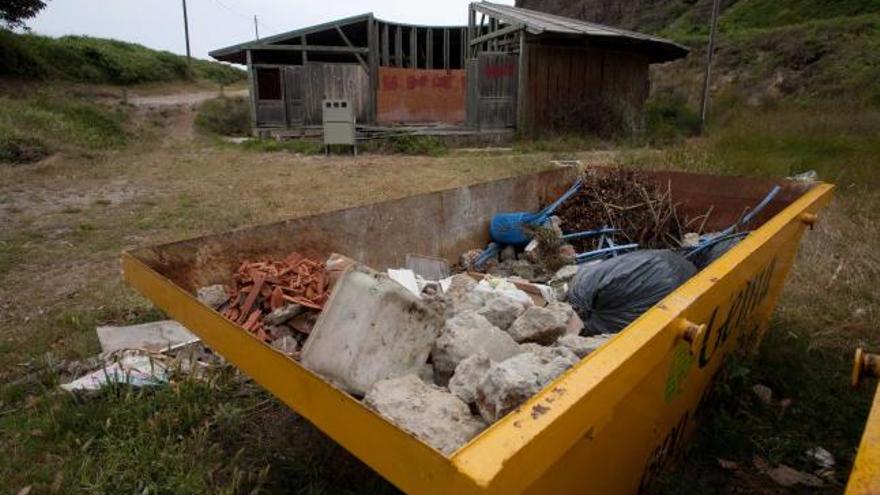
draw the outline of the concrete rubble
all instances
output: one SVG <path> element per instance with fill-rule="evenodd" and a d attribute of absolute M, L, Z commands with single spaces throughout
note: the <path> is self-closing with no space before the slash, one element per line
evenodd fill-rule
<path fill-rule="evenodd" d="M 506 297 L 500 295 L 495 297 L 490 297 L 483 307 L 478 310 L 478 314 L 482 315 L 491 323 L 495 326 L 503 330 L 508 330 L 511 326 L 526 310 L 525 305 Z"/>
<path fill-rule="evenodd" d="M 568 359 L 561 357 L 549 359 L 531 352 L 525 352 L 492 366 L 484 379 L 477 388 L 476 403 L 481 416 L 488 423 L 494 423 L 518 407 L 537 393 L 544 387 L 574 364 Z"/>
<path fill-rule="evenodd" d="M 214 285 L 198 289 L 197 294 L 198 300 L 204 304 L 214 309 L 219 309 L 230 300 L 230 296 L 224 285 Z"/>
<path fill-rule="evenodd" d="M 441 315 L 425 304 L 415 295 L 385 275 L 362 266 L 356 266 L 346 271 L 338 283 L 302 351 L 302 364 L 352 394 L 362 396 L 378 381 L 415 374 L 427 363 L 428 356 L 443 324 Z"/>
<path fill-rule="evenodd" d="M 469 404 L 475 403 L 477 387 L 482 383 L 494 363 L 484 351 L 471 356 L 460 362 L 456 368 L 455 373 L 449 383 L 449 390 L 465 402 Z"/>
<path fill-rule="evenodd" d="M 530 307 L 511 325 L 508 332 L 517 343 L 536 343 L 544 345 L 551 345 L 560 337 L 565 334 L 574 311 L 567 303 L 554 303 L 544 307 Z"/>
<path fill-rule="evenodd" d="M 446 383 L 453 375 L 457 366 L 464 360 L 470 356 L 484 351 L 494 361 L 502 361 L 521 352 L 519 347 L 510 335 L 491 324 L 486 318 L 473 311 L 465 311 L 446 321 L 440 336 L 434 344 L 431 355 L 435 370 L 435 375 L 440 383 Z"/>
<path fill-rule="evenodd" d="M 415 375 L 408 375 L 403 377 L 377 382 L 369 391 L 364 400 L 365 405 L 374 410 L 398 426 L 414 435 L 445 455 L 450 455 L 468 442 L 488 426 L 479 418 L 473 415 L 468 405 L 456 396 L 439 387 L 427 384 Z"/>
<path fill-rule="evenodd" d="M 198 337 L 193 334 L 179 323 L 172 320 L 122 327 L 103 326 L 96 329 L 97 336 L 103 352 L 112 352 L 122 350 L 141 350 L 149 352 L 161 352 L 179 345 L 199 341 Z"/>
<path fill-rule="evenodd" d="M 575 353 L 579 358 L 583 358 L 594 352 L 607 343 L 616 335 L 612 334 L 601 334 L 593 337 L 583 337 L 576 335 L 566 335 L 560 338 L 556 343 L 556 345 L 569 349 Z"/>

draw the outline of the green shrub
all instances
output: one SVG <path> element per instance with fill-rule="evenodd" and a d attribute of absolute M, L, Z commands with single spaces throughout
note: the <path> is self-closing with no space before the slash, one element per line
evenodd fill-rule
<path fill-rule="evenodd" d="M 13 135 L 5 135 L 0 132 L 0 163 L 24 164 L 37 162 L 48 156 L 50 153 L 48 146 L 40 140 L 34 137 L 29 137 Z"/>
<path fill-rule="evenodd" d="M 658 98 L 647 101 L 645 108 L 645 120 L 646 134 L 649 140 L 656 143 L 669 143 L 684 137 L 699 135 L 701 124 L 699 114 L 688 107 L 685 98 Z"/>
<path fill-rule="evenodd" d="M 226 136 L 246 136 L 250 134 L 252 127 L 250 108 L 248 100 L 242 97 L 231 98 L 222 96 L 208 101 L 200 105 L 195 120 L 196 127 L 203 132 Z"/>
<path fill-rule="evenodd" d="M 409 155 L 418 155 L 439 156 L 448 152 L 448 148 L 444 141 L 435 136 L 401 135 L 389 137 L 384 147 L 388 151 L 395 153 Z"/>

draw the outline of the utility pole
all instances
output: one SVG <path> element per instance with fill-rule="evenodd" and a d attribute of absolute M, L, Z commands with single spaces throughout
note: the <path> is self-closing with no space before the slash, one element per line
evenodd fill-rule
<path fill-rule="evenodd" d="M 704 133 L 707 123 L 708 110 L 710 97 L 711 72 L 716 42 L 718 19 L 720 15 L 721 0 L 714 0 L 712 13 L 710 35 L 706 61 L 704 84 L 703 89 L 701 111 L 701 134 Z"/>
<path fill-rule="evenodd" d="M 182 0 L 183 12 L 186 45 L 187 63 L 190 64 L 191 62 L 191 54 L 189 32 L 186 0 Z"/>
<path fill-rule="evenodd" d="M 259 41 L 260 39 L 258 24 L 258 20 L 256 15 L 254 15 L 254 26 L 255 30 L 256 40 Z"/>

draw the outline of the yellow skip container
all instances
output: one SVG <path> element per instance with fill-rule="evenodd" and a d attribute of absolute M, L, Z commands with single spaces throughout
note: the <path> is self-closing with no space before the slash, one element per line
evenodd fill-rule
<path fill-rule="evenodd" d="M 127 252 L 121 256 L 125 279 L 164 311 L 198 335 L 209 346 L 400 489 L 411 494 L 465 494 L 562 493 L 633 494 L 643 491 L 683 447 L 700 413 L 701 403 L 726 354 L 753 349 L 765 333 L 804 232 L 817 221 L 819 212 L 832 200 L 833 186 L 827 184 L 712 176 L 674 172 L 646 172 L 647 178 L 671 189 L 684 214 L 696 217 L 715 205 L 708 229 L 720 229 L 734 223 L 747 208 L 758 203 L 775 184 L 784 188 L 753 225 L 761 225 L 753 234 L 645 314 L 607 344 L 554 381 L 540 393 L 450 456 L 445 456 L 389 422 L 283 354 L 263 343 L 195 299 L 196 288 L 226 282 L 244 258 L 283 257 L 293 251 L 317 257 L 339 252 L 379 269 L 402 266 L 408 253 L 435 255 L 455 261 L 461 252 L 487 244 L 490 217 L 503 211 L 536 211 L 570 187 L 578 172 L 570 168 L 552 171 L 321 214 L 243 230 Z"/>

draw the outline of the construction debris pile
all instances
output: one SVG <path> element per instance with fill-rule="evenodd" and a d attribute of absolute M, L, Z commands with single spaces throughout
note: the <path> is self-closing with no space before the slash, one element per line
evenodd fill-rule
<path fill-rule="evenodd" d="M 673 202 L 671 185 L 660 187 L 645 180 L 638 171 L 619 168 L 600 175 L 589 175 L 584 179 L 582 188 L 560 206 L 556 213 L 564 229 L 571 232 L 581 232 L 613 227 L 622 239 L 648 249 L 658 249 L 679 248 L 684 228 L 677 212 L 677 205 Z M 572 239 L 572 243 L 580 252 L 599 248 L 597 238 Z"/>
<path fill-rule="evenodd" d="M 565 195 L 539 213 L 500 213 L 491 222 L 492 243 L 484 249 L 465 252 L 453 276 L 445 259 L 408 255 L 405 268 L 379 272 L 336 253 L 323 262 L 295 253 L 280 261 L 244 262 L 228 287 L 206 287 L 199 291 L 200 298 L 265 343 L 270 344 L 407 431 L 448 456 L 488 427 L 519 407 L 578 362 L 610 341 L 616 334 L 696 274 L 702 262 L 710 263 L 749 234 L 744 229 L 778 190 L 735 225 L 720 233 L 684 235 L 670 189 L 649 187 L 635 173 L 619 171 L 607 176 L 579 179 Z"/>
<path fill-rule="evenodd" d="M 239 324 L 246 330 L 268 344 L 277 344 L 287 352 L 294 353 L 309 334 L 329 295 L 330 278 L 325 262 L 311 259 L 295 252 L 281 260 L 244 261 L 234 276 L 231 287 L 216 286 L 200 289 L 199 293 L 203 300 L 216 308 L 227 318 Z M 213 294 L 225 294 L 225 298 L 217 296 Z"/>

